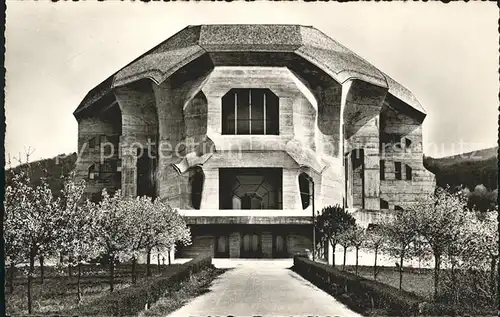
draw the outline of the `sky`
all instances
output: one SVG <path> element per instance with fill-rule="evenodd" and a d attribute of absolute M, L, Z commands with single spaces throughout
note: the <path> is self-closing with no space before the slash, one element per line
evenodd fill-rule
<path fill-rule="evenodd" d="M 30 148 L 32 152 L 31 161 L 77 151 L 77 123 L 72 114 L 87 92 L 110 75 L 137 57 L 188 25 L 209 24 L 293 24 L 312 25 L 359 55 L 412 91 L 428 113 L 423 126 L 424 154 L 439 157 L 496 146 L 498 133 L 498 36 L 497 29 L 498 11 L 494 3 L 474 2 L 470 3 L 358 2 L 354 3 L 254 2 L 122 2 L 108 0 L 103 2 L 63 2 L 7 0 L 6 23 L 6 154 L 16 157 Z"/>

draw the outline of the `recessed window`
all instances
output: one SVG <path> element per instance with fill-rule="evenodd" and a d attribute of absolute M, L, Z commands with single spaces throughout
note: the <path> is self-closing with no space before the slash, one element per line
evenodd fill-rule
<path fill-rule="evenodd" d="M 406 180 L 412 180 L 412 168 L 408 165 L 406 165 L 406 170 L 405 172 Z"/>
<path fill-rule="evenodd" d="M 389 208 L 389 204 L 386 200 L 382 199 L 380 199 L 380 209 L 387 209 Z"/>
<path fill-rule="evenodd" d="M 394 209 L 399 211 L 403 211 L 404 209 L 400 206 L 396 205 L 395 207 L 394 205 Z"/>
<path fill-rule="evenodd" d="M 401 162 L 394 162 L 395 166 L 395 176 L 396 180 L 401 180 L 402 178 Z"/>
<path fill-rule="evenodd" d="M 385 180 L 385 160 L 380 160 L 380 180 Z"/>
<path fill-rule="evenodd" d="M 99 164 L 92 164 L 88 169 L 88 179 L 92 180 L 98 178 L 99 176 Z"/>
<path fill-rule="evenodd" d="M 202 193 L 204 181 L 204 175 L 201 169 L 199 168 L 195 168 L 191 173 L 190 179 L 191 191 L 191 204 L 194 209 L 200 209 L 202 197 Z"/>
<path fill-rule="evenodd" d="M 282 209 L 282 169 L 276 168 L 219 168 L 219 209 L 275 209 L 273 210 Z"/>
<path fill-rule="evenodd" d="M 299 187 L 302 205 L 302 208 L 305 209 L 310 205 L 311 199 L 311 189 L 312 183 L 311 185 L 310 179 L 308 175 L 302 172 L 299 176 Z"/>
<path fill-rule="evenodd" d="M 222 134 L 251 135 L 279 135 L 279 98 L 272 92 L 268 89 L 231 89 L 222 99 Z"/>
<path fill-rule="evenodd" d="M 89 149 L 94 149 L 96 147 L 97 141 L 96 143 L 96 138 L 94 137 L 90 139 L 88 143 L 89 143 Z"/>
<path fill-rule="evenodd" d="M 405 147 L 406 149 L 410 148 L 410 147 L 412 143 L 412 141 L 410 139 L 406 138 L 404 138 L 405 143 Z"/>

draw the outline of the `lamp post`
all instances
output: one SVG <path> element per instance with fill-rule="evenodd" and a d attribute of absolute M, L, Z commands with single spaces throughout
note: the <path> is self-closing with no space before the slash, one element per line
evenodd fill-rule
<path fill-rule="evenodd" d="M 313 230 L 312 235 L 313 233 L 313 239 L 312 237 L 313 242 L 312 257 L 313 261 L 315 261 L 315 252 L 316 242 L 315 215 L 315 187 L 313 179 L 310 177 L 309 176 L 312 187 L 312 194 L 311 192 L 312 198 L 312 224 Z"/>

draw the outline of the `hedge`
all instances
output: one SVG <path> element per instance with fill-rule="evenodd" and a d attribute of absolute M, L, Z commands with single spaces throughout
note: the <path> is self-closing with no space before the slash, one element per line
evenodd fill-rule
<path fill-rule="evenodd" d="M 331 266 L 325 264 L 314 262 L 306 258 L 300 257 L 294 257 L 294 270 L 308 280 L 320 288 L 339 299 L 352 309 L 362 313 L 375 310 L 389 316 L 409 316 L 422 315 L 445 316 L 455 316 L 456 312 L 452 307 L 445 305 L 434 303 L 429 303 L 424 299 L 415 294 L 400 290 L 391 286 L 372 280 L 366 279 L 344 271 L 341 271 Z"/>
<path fill-rule="evenodd" d="M 136 315 L 141 311 L 145 309 L 146 305 L 151 305 L 162 297 L 166 291 L 173 288 L 193 274 L 211 266 L 212 260 L 211 256 L 202 256 L 181 265 L 170 268 L 161 275 L 138 281 L 138 283 L 126 288 L 114 291 L 88 304 L 79 307 L 73 311 L 67 313 L 68 315 L 91 316 L 127 316 Z"/>

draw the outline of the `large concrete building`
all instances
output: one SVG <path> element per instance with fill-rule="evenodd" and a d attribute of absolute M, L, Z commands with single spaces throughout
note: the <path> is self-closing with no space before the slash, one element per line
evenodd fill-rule
<path fill-rule="evenodd" d="M 296 25 L 202 25 L 187 27 L 121 69 L 89 92 L 74 113 L 79 125 L 78 142 L 81 153 L 77 167 L 78 175 L 87 180 L 87 191 L 97 199 L 102 188 L 121 189 L 126 196 L 147 195 L 162 198 L 185 215 L 193 236 L 192 246 L 177 249 L 177 256 L 188 257 L 208 251 L 219 257 L 286 257 L 312 247 L 312 203 L 317 211 L 328 205 L 340 204 L 351 210 L 362 224 L 379 221 L 384 211 L 403 208 L 434 188 L 434 176 L 423 167 L 422 138 L 422 123 L 426 115 L 424 109 L 408 90 L 366 61 L 313 27 Z"/>

